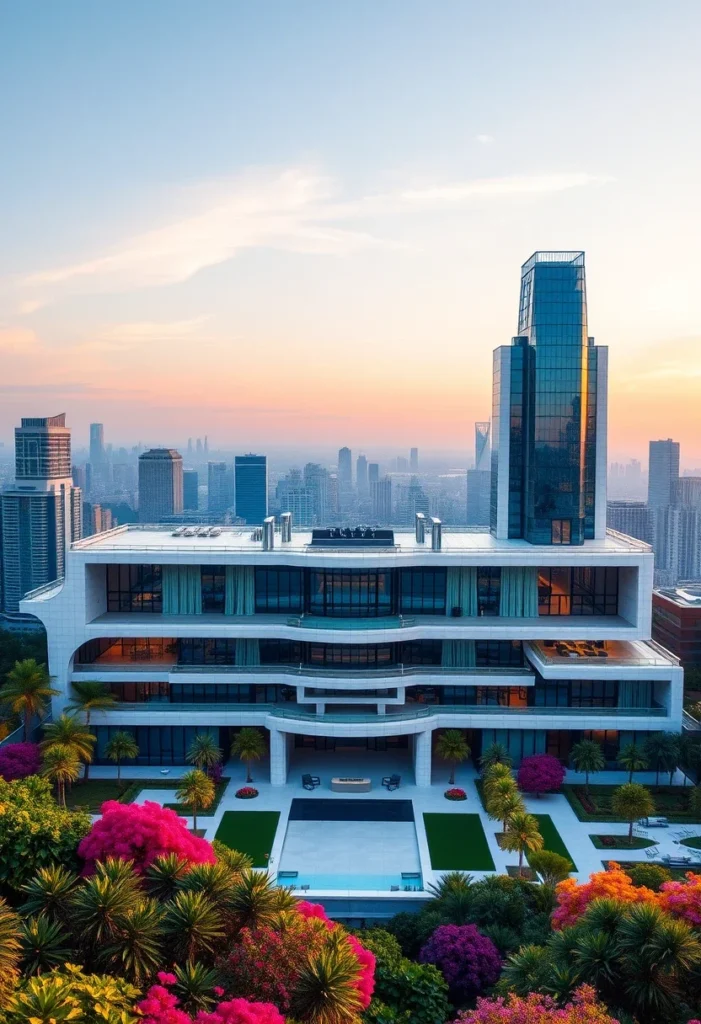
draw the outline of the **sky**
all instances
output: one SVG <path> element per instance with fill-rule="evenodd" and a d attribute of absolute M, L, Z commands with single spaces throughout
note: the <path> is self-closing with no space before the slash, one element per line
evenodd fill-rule
<path fill-rule="evenodd" d="M 187 437 L 208 434 L 213 445 L 250 450 L 277 444 L 472 450 L 474 421 L 490 417 L 491 352 L 516 332 L 520 266 L 535 249 L 586 250 L 590 333 L 610 349 L 609 456 L 645 458 L 649 438 L 673 437 L 682 443 L 682 463 L 701 466 L 701 210 L 700 61 L 701 4 L 694 2 L 501 2 L 389 0 L 148 0 L 7 0 L 0 7 L 0 434 L 7 444 L 20 416 L 66 413 L 77 443 L 85 440 L 90 420 L 101 420 L 114 443 L 182 444 Z"/>

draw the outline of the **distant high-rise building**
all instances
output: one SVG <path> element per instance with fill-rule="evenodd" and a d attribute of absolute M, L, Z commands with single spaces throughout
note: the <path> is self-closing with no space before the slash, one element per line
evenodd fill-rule
<path fill-rule="evenodd" d="M 375 463 L 368 463 L 368 483 L 371 488 L 373 483 L 377 483 L 379 480 L 379 464 Z"/>
<path fill-rule="evenodd" d="M 191 436 L 189 439 L 188 437 L 187 448 L 187 452 L 190 457 L 193 453 L 193 442 Z"/>
<path fill-rule="evenodd" d="M 202 442 L 201 438 L 197 438 L 196 441 L 196 454 L 201 455 L 202 453 Z"/>
<path fill-rule="evenodd" d="M 406 457 L 402 456 L 397 456 L 396 461 L 396 469 L 398 473 L 407 473 L 409 469 L 409 463 Z"/>
<path fill-rule="evenodd" d="M 338 475 L 339 483 L 342 489 L 347 490 L 352 487 L 352 454 L 351 449 L 347 447 L 342 447 L 338 453 Z"/>
<path fill-rule="evenodd" d="M 490 425 L 488 421 L 475 422 L 475 468 L 467 471 L 466 478 L 467 489 L 466 500 L 466 521 L 468 526 L 489 528 L 490 522 L 491 476 L 491 457 L 489 441 Z"/>
<path fill-rule="evenodd" d="M 104 442 L 104 427 L 102 423 L 90 423 L 90 461 L 94 467 L 102 463 L 105 457 Z"/>
<path fill-rule="evenodd" d="M 81 466 L 73 465 L 71 471 L 72 478 L 74 486 L 80 488 L 84 495 L 86 492 L 86 465 Z"/>
<path fill-rule="evenodd" d="M 368 494 L 368 464 L 366 456 L 362 453 L 358 455 L 356 462 L 356 484 L 358 493 L 361 498 Z"/>
<path fill-rule="evenodd" d="M 214 514 L 221 515 L 234 506 L 234 481 L 232 469 L 224 462 L 210 462 L 208 464 L 208 511 Z M 236 513 L 240 516 L 244 513 Z"/>
<path fill-rule="evenodd" d="M 235 457 L 235 493 L 236 515 L 241 518 L 249 525 L 261 525 L 268 514 L 268 498 L 267 457 L 263 455 L 248 454 Z"/>
<path fill-rule="evenodd" d="M 417 474 L 419 471 L 419 456 L 417 446 L 410 449 L 409 467 L 411 474 Z"/>
<path fill-rule="evenodd" d="M 83 502 L 83 536 L 92 536 L 106 531 L 112 529 L 113 525 L 113 518 L 111 509 L 104 507 L 97 503 Z"/>
<path fill-rule="evenodd" d="M 183 470 L 182 457 L 179 452 L 173 449 L 158 448 L 146 451 L 139 458 L 139 520 L 143 523 L 159 524 L 162 517 L 183 512 Z"/>
<path fill-rule="evenodd" d="M 650 441 L 649 446 L 648 505 L 655 510 L 674 504 L 677 492 L 679 477 L 680 445 L 672 440 Z"/>
<path fill-rule="evenodd" d="M 493 368 L 493 406 L 491 440 L 491 531 L 498 539 L 521 538 L 535 545 L 582 545 L 586 539 L 604 538 L 606 527 L 606 435 L 607 349 L 597 346 L 588 335 L 584 252 L 537 252 L 522 266 L 518 332 L 511 345 L 495 349 Z"/>
<path fill-rule="evenodd" d="M 677 483 L 675 504 L 682 507 L 689 508 L 701 508 L 701 477 L 695 476 L 683 476 L 678 479 Z"/>
<path fill-rule="evenodd" d="M 209 450 L 208 440 L 208 436 L 206 435 L 205 434 L 204 441 L 204 453 L 207 454 Z"/>
<path fill-rule="evenodd" d="M 650 544 L 653 540 L 653 514 L 646 503 L 639 501 L 613 500 L 607 502 L 607 527 Z"/>
<path fill-rule="evenodd" d="M 199 495 L 198 491 L 199 485 L 199 475 L 197 471 L 193 469 L 183 469 L 183 511 L 197 511 L 199 507 Z M 191 440 L 189 446 L 191 450 Z"/>
<path fill-rule="evenodd" d="M 410 486 L 400 488 L 400 495 L 397 502 L 397 511 L 394 520 L 397 525 L 410 526 L 414 525 L 416 513 L 421 512 L 428 517 L 430 510 L 429 498 L 419 484 L 417 477 L 412 477 Z"/>
<path fill-rule="evenodd" d="M 17 614 L 19 602 L 28 591 L 64 576 L 66 547 L 82 536 L 82 499 L 80 489 L 74 486 L 72 477 L 70 431 L 65 425 L 65 414 L 52 417 L 22 418 L 20 427 L 15 429 L 15 460 L 16 480 L 14 486 L 0 495 L 0 550 L 2 559 L 3 607 L 7 614 Z"/>
<path fill-rule="evenodd" d="M 307 527 L 314 525 L 314 494 L 311 488 L 305 485 L 301 472 L 297 469 L 293 469 L 285 477 L 278 481 L 276 489 L 276 498 L 280 512 L 291 512 L 294 525 Z"/>
<path fill-rule="evenodd" d="M 372 508 L 373 517 L 376 522 L 383 525 L 391 523 L 392 517 L 392 480 L 390 476 L 385 476 L 383 479 L 373 482 L 371 486 Z"/>
<path fill-rule="evenodd" d="M 137 466 L 130 462 L 116 462 L 112 464 L 112 476 L 114 492 L 131 495 L 136 493 L 138 486 Z"/>
<path fill-rule="evenodd" d="M 304 467 L 304 485 L 312 493 L 314 525 L 320 526 L 325 525 L 329 511 L 330 491 L 328 471 L 319 464 L 309 463 Z"/>
<path fill-rule="evenodd" d="M 475 423 L 475 470 L 491 472 L 490 430 L 490 425 L 489 421 L 479 421 Z"/>

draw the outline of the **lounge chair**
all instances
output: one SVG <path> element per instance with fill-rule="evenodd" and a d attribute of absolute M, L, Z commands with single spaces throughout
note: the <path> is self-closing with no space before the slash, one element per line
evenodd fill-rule
<path fill-rule="evenodd" d="M 312 776 L 311 774 L 304 774 L 302 777 L 302 785 L 305 790 L 312 790 L 320 785 L 320 778 L 316 776 Z"/>
<path fill-rule="evenodd" d="M 401 782 L 401 778 L 398 774 L 394 774 L 388 777 L 384 777 L 382 780 L 382 786 L 386 787 L 390 791 L 398 789 Z"/>

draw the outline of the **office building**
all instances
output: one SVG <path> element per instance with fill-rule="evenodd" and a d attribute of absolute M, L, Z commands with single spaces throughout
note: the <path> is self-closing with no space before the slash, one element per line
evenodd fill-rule
<path fill-rule="evenodd" d="M 652 544 L 654 537 L 654 516 L 647 504 L 641 501 L 609 500 L 607 504 L 607 527 L 621 533 Z"/>
<path fill-rule="evenodd" d="M 249 525 L 261 525 L 268 514 L 268 490 L 267 457 L 262 455 L 247 454 L 235 457 L 235 493 L 236 515 Z"/>
<path fill-rule="evenodd" d="M 15 484 L 0 494 L 0 554 L 2 569 L 2 608 L 5 613 L 12 616 L 17 615 L 21 599 L 31 590 L 64 578 L 66 549 L 82 536 L 82 498 L 80 489 L 73 485 L 70 430 L 65 426 L 65 413 L 58 416 L 23 418 L 20 427 L 15 429 Z"/>
<path fill-rule="evenodd" d="M 304 466 L 304 484 L 312 496 L 313 516 L 313 525 L 320 525 L 328 521 L 330 509 L 330 475 L 326 469 L 319 464 L 309 463 Z"/>
<path fill-rule="evenodd" d="M 406 457 L 402 456 L 397 456 L 396 461 L 395 459 L 396 471 L 399 473 L 407 473 L 409 470 L 409 463 Z"/>
<path fill-rule="evenodd" d="M 410 449 L 409 469 L 412 474 L 417 474 L 419 471 L 419 459 L 418 448 L 414 447 Z"/>
<path fill-rule="evenodd" d="M 199 475 L 197 471 L 193 469 L 183 469 L 183 511 L 197 511 L 199 507 Z M 192 447 L 190 438 L 190 449 Z"/>
<path fill-rule="evenodd" d="M 584 252 L 537 252 L 522 266 L 518 332 L 511 345 L 498 348 L 494 353 L 493 375 L 491 532 L 499 539 L 524 539 L 534 544 L 581 545 L 588 539 L 602 538 L 606 530 L 606 433 L 607 349 L 595 345 L 588 333 Z"/>
<path fill-rule="evenodd" d="M 680 444 L 668 438 L 668 440 L 650 441 L 649 446 L 648 505 L 653 510 L 670 506 L 675 503 L 679 480 Z"/>
<path fill-rule="evenodd" d="M 112 529 L 113 525 L 113 518 L 111 509 L 104 507 L 97 503 L 83 502 L 83 536 L 88 537 Z"/>
<path fill-rule="evenodd" d="M 348 447 L 342 447 L 338 453 L 338 476 L 340 488 L 345 491 L 351 489 L 352 485 L 352 452 Z"/>
<path fill-rule="evenodd" d="M 368 463 L 368 483 L 371 488 L 373 483 L 377 483 L 379 479 L 379 464 L 375 463 Z"/>
<path fill-rule="evenodd" d="M 158 448 L 146 451 L 139 458 L 139 522 L 157 524 L 162 521 L 162 517 L 177 514 L 183 512 L 183 467 L 181 454 L 173 449 Z"/>
<path fill-rule="evenodd" d="M 356 462 L 356 484 L 359 497 L 366 497 L 368 493 L 368 464 L 366 456 L 362 453 L 358 455 Z"/>
<path fill-rule="evenodd" d="M 224 462 L 215 462 L 209 461 L 208 466 L 208 510 L 210 514 L 223 516 L 226 511 L 234 507 L 235 502 L 234 487 L 234 474 L 232 468 Z"/>
<path fill-rule="evenodd" d="M 315 523 L 315 496 L 313 490 L 305 484 L 300 471 L 294 468 L 285 477 L 278 481 L 276 488 L 276 499 L 278 510 L 282 512 L 291 512 L 295 525 L 309 527 Z"/>
<path fill-rule="evenodd" d="M 466 521 L 468 526 L 489 528 L 490 522 L 491 476 L 491 457 L 489 441 L 490 431 L 490 422 L 479 421 L 475 423 L 475 468 L 467 470 L 466 479 L 467 488 L 466 503 Z"/>
<path fill-rule="evenodd" d="M 678 657 L 685 668 L 701 667 L 701 583 L 684 583 L 674 587 L 654 589 L 652 601 L 652 635 L 654 640 Z"/>
<path fill-rule="evenodd" d="M 701 477 L 695 476 L 681 476 L 677 482 L 675 504 L 682 507 L 694 509 L 701 508 Z"/>
<path fill-rule="evenodd" d="M 90 423 L 90 443 L 89 447 L 90 459 L 91 464 L 95 467 L 101 464 L 105 459 L 104 436 L 104 428 L 102 423 Z"/>
<path fill-rule="evenodd" d="M 430 509 L 429 498 L 419 483 L 417 477 L 412 477 L 409 486 L 400 487 L 396 505 L 396 515 L 385 521 L 392 522 L 399 526 L 406 526 L 410 527 L 414 524 L 416 514 L 420 512 L 428 518 Z"/>
<path fill-rule="evenodd" d="M 374 521 L 380 524 L 390 524 L 392 520 L 393 505 L 392 504 L 392 479 L 388 474 L 385 477 L 371 484 L 372 514 Z"/>

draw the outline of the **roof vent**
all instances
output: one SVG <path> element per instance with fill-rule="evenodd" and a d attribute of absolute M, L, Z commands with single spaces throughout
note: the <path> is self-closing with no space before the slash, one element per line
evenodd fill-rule
<path fill-rule="evenodd" d="M 291 542 L 292 520 L 292 512 L 285 512 L 280 515 L 281 527 L 281 539 L 282 543 L 287 543 Z"/>
<path fill-rule="evenodd" d="M 432 518 L 432 551 L 440 551 L 442 546 L 442 527 L 441 520 L 437 518 Z"/>
<path fill-rule="evenodd" d="M 263 533 L 262 537 L 263 543 L 263 550 L 273 550 L 274 546 L 275 522 L 275 516 L 269 516 L 265 518 L 263 525 Z"/>
<path fill-rule="evenodd" d="M 415 516 L 415 536 L 417 544 L 425 544 L 425 515 L 421 512 L 417 512 Z"/>

